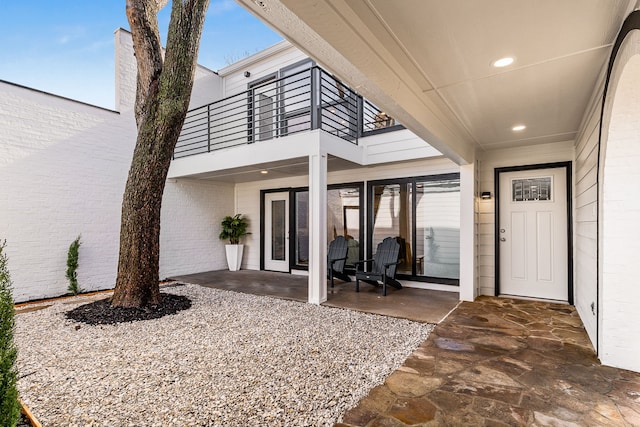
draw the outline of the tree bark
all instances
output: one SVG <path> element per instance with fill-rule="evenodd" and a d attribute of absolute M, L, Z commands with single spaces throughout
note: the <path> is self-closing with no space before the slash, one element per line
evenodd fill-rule
<path fill-rule="evenodd" d="M 159 279 L 159 248 L 161 203 L 167 175 L 174 149 L 185 119 L 194 79 L 197 57 L 204 20 L 209 0 L 173 0 L 172 9 L 164 61 L 157 22 L 157 13 L 169 0 L 127 0 L 127 14 L 131 29 L 138 68 L 135 112 L 138 134 L 123 198 L 118 271 L 112 305 L 123 307 L 138 307 L 160 304 Z"/>

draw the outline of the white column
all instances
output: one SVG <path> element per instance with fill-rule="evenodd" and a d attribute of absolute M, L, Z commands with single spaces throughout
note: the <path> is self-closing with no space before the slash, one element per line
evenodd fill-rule
<path fill-rule="evenodd" d="M 321 304 L 327 300 L 326 260 L 327 256 L 327 153 L 317 153 L 309 156 L 309 260 L 308 293 L 308 302 L 314 304 Z"/>
<path fill-rule="evenodd" d="M 475 163 L 460 166 L 460 277 L 460 299 L 464 301 L 474 301 L 478 294 L 476 282 L 476 248 L 475 215 L 476 194 L 475 183 Z"/>

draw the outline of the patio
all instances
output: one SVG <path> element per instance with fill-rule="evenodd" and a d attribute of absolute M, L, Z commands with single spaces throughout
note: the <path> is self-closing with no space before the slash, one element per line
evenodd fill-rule
<path fill-rule="evenodd" d="M 400 290 L 390 289 L 387 296 L 383 298 L 380 288 L 376 288 L 365 283 L 361 283 L 359 292 L 355 293 L 355 282 L 343 282 L 336 279 L 334 288 L 328 287 L 328 299 L 322 306 L 342 308 L 400 318 L 427 323 L 439 323 L 452 310 L 457 306 L 459 300 L 457 292 L 447 292 L 427 290 L 406 287 Z M 308 299 L 307 276 L 264 271 L 244 270 L 233 272 L 222 270 L 179 276 L 172 276 L 172 280 L 196 284 L 207 287 L 304 302 Z"/>
<path fill-rule="evenodd" d="M 543 426 L 621 426 L 640 425 L 640 373 L 602 366 L 597 358 L 575 308 L 569 305 L 491 297 L 480 297 L 473 303 L 465 302 L 457 305 L 457 294 L 406 288 L 399 291 L 392 290 L 386 298 L 379 295 L 380 290 L 367 286 L 355 294 L 354 283 L 340 283 L 333 291 L 329 288 L 328 300 L 324 305 L 408 318 L 412 320 L 439 323 L 426 341 L 383 384 L 376 387 L 354 408 L 346 412 L 338 426 L 350 427 L 363 426 L 447 425 L 510 426 L 536 425 Z M 239 272 L 213 272 L 177 277 L 178 280 L 200 283 L 204 286 L 306 302 L 306 277 L 286 274 L 243 270 Z"/>
<path fill-rule="evenodd" d="M 325 305 L 363 311 L 381 312 L 387 310 L 396 315 L 406 314 L 429 313 L 435 318 L 440 316 L 439 307 L 458 306 L 436 326 L 429 336 L 382 384 L 375 387 L 352 408 L 346 411 L 337 427 L 429 425 L 525 426 L 621 426 L 640 425 L 640 373 L 602 366 L 596 356 L 574 307 L 566 305 L 481 296 L 474 303 L 465 302 L 458 305 L 456 294 L 406 288 L 383 297 L 371 286 L 356 294 L 351 283 L 339 283 Z M 199 282 L 205 288 L 216 288 L 272 297 L 273 305 L 278 299 L 306 301 L 306 277 L 277 273 L 242 270 L 238 272 L 211 272 L 177 277 L 180 281 Z M 217 307 L 207 316 L 223 315 L 227 320 L 238 316 L 237 303 L 221 305 L 217 295 L 216 302 L 202 304 L 203 308 Z M 202 330 L 168 317 L 163 320 L 171 331 L 181 324 L 181 330 L 197 333 L 198 343 L 215 342 L 219 346 L 219 339 L 202 341 Z M 282 308 L 269 307 L 269 301 L 247 300 L 242 305 L 244 314 L 257 313 L 259 306 L 272 312 Z M 310 319 L 321 325 L 328 324 L 321 307 L 304 304 L 299 309 L 309 308 L 313 313 Z M 54 320 L 61 329 L 57 334 L 72 334 L 71 339 L 78 344 L 77 330 Z M 294 319 L 303 320 L 312 313 L 299 313 L 278 321 L 291 325 Z M 378 354 L 374 342 L 358 348 L 370 356 Z M 347 341 L 325 354 L 336 356 L 337 348 L 354 344 Z M 246 323 L 242 321 L 230 325 L 233 337 L 238 335 L 237 325 Z M 188 310 L 185 314 L 200 319 L 204 315 Z M 55 311 L 62 311 L 69 302 L 62 300 Z M 277 344 L 279 338 L 271 343 L 276 346 L 268 354 L 282 350 Z M 205 418 L 204 412 L 192 420 L 196 424 Z M 186 378 L 194 378 L 194 364 L 189 364 L 191 371 Z M 236 351 L 238 342 L 234 341 L 228 351 Z M 351 316 L 348 311 L 337 311 L 336 315 Z M 241 363 L 237 368 L 244 372 L 249 366 Z M 158 334 L 157 323 L 147 323 Z M 31 307 L 27 305 L 19 311 L 27 314 Z M 213 379 L 201 387 L 211 387 Z M 56 301 L 44 306 L 55 308 Z M 82 327 L 81 331 L 90 332 L 90 328 Z M 26 328 L 23 333 L 38 329 Z M 267 323 L 269 332 L 275 330 Z M 250 307 L 248 301 L 258 306 Z"/>
<path fill-rule="evenodd" d="M 407 425 L 452 426 L 635 426 L 640 425 L 640 373 L 602 366 L 596 356 L 584 330 L 581 320 L 572 306 L 492 297 L 481 297 L 473 303 L 464 302 L 431 333 L 428 338 L 383 385 L 376 387 L 355 408 L 348 411 L 339 426 L 403 426 Z"/>

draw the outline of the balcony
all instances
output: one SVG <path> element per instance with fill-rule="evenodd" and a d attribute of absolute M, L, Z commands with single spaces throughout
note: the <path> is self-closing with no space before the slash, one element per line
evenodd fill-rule
<path fill-rule="evenodd" d="M 314 66 L 278 79 L 273 79 L 252 87 L 246 91 L 194 109 L 188 112 L 174 152 L 174 158 L 180 158 L 247 144 L 256 143 L 310 130 L 321 129 L 357 146 L 360 137 L 386 130 L 401 128 L 394 120 L 320 67 Z"/>

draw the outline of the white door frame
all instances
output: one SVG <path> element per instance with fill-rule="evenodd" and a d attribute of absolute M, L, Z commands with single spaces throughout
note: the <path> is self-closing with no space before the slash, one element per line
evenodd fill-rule
<path fill-rule="evenodd" d="M 286 272 L 290 272 L 290 248 L 289 244 L 290 224 L 290 189 L 283 189 L 272 191 L 262 191 L 261 203 L 263 212 L 261 215 L 261 236 L 260 240 L 261 266 L 261 270 L 266 270 Z M 271 253 L 266 248 L 271 235 L 269 231 L 269 219 L 271 219 L 269 202 L 273 197 L 276 200 L 285 200 L 285 259 L 282 261 L 271 261 L 267 259 Z"/>
<path fill-rule="evenodd" d="M 532 170 L 559 168 L 565 168 L 566 173 L 567 235 L 567 269 L 568 303 L 573 305 L 574 301 L 573 288 L 573 242 L 572 199 L 572 162 L 562 162 L 497 168 L 494 171 L 495 216 L 495 229 L 494 233 L 495 243 L 495 295 L 500 296 L 500 211 L 499 207 L 500 199 L 500 174 L 503 173 Z M 503 196 L 508 198 L 508 195 Z"/>

